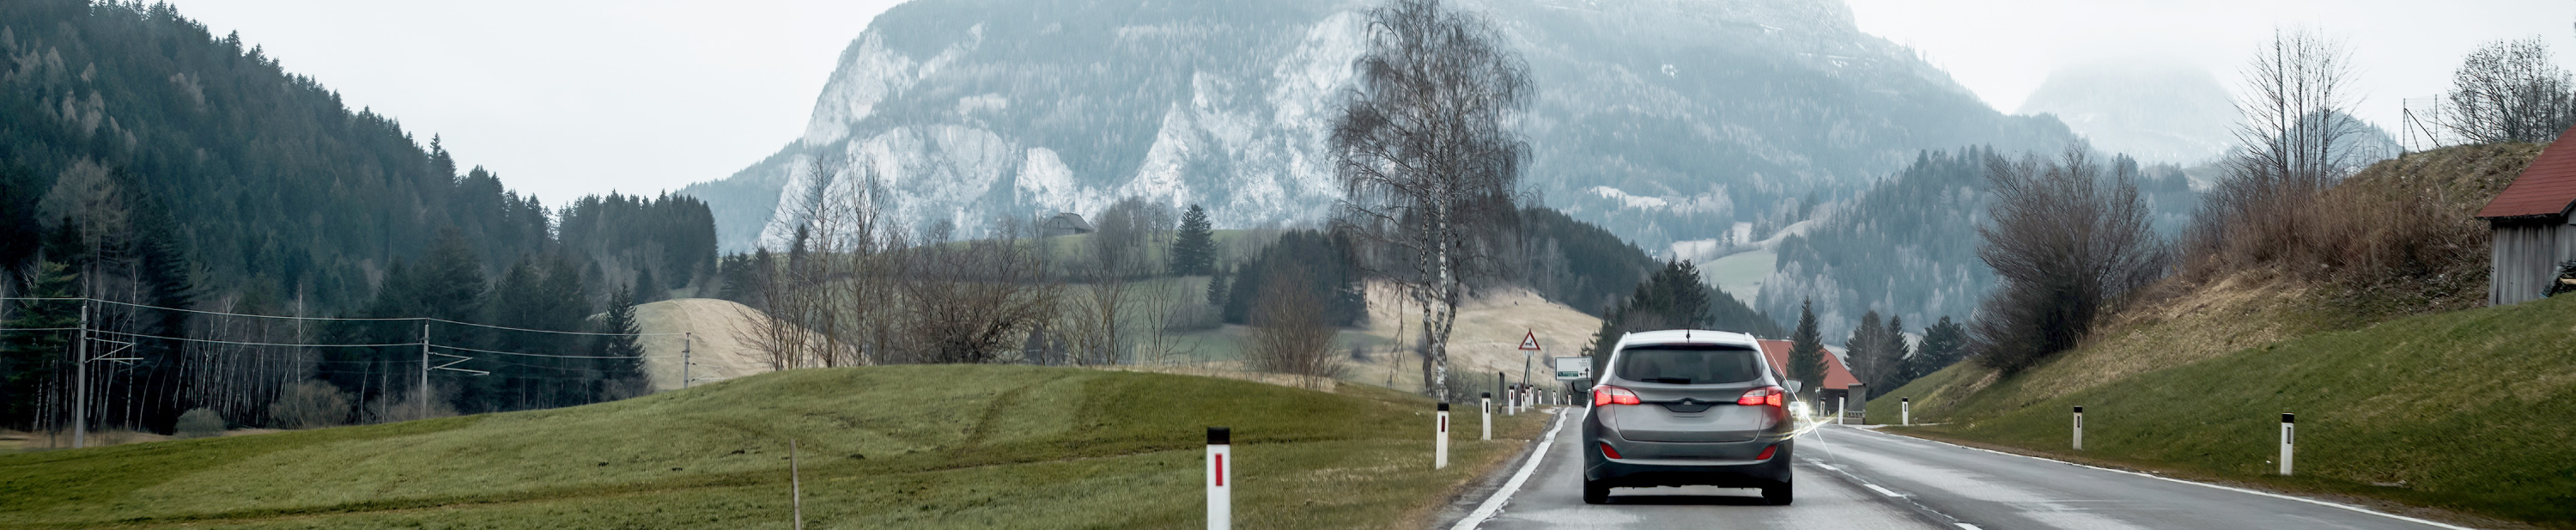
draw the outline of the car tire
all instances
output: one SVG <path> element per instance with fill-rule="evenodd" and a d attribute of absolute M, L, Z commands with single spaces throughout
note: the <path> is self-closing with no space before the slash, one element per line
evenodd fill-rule
<path fill-rule="evenodd" d="M 1761 496 L 1769 505 L 1782 506 L 1793 504 L 1793 492 L 1792 483 L 1788 481 L 1783 481 L 1775 485 L 1761 488 Z"/>
<path fill-rule="evenodd" d="M 1610 487 L 1598 481 L 1586 479 L 1583 485 L 1583 499 L 1586 504 L 1604 504 L 1608 502 Z"/>

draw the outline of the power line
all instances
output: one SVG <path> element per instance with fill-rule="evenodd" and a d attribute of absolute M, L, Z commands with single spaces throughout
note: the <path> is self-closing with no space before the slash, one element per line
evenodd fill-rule
<path fill-rule="evenodd" d="M 521 328 L 453 321 L 433 318 L 424 318 L 419 320 L 459 325 L 515 331 L 592 336 L 633 336 L 637 337 L 652 336 L 674 336 L 680 335 L 684 333 L 605 333 L 545 330 Z"/>
<path fill-rule="evenodd" d="M 151 309 L 210 315 L 289 320 L 328 321 L 417 321 L 423 319 L 415 317 L 389 318 L 331 317 L 307 317 L 251 314 L 166 307 L 99 299 L 90 299 L 99 303 Z"/>
<path fill-rule="evenodd" d="M 103 329 L 91 329 L 93 333 L 109 334 L 133 337 L 190 342 L 211 343 L 250 346 L 303 347 L 375 347 L 418 346 L 418 342 L 381 344 L 301 344 L 246 342 L 159 336 L 115 331 Z"/>
<path fill-rule="evenodd" d="M 557 358 L 584 359 L 641 359 L 651 357 L 670 357 L 670 355 L 622 356 L 583 356 L 527 353 L 487 350 L 447 345 L 432 344 L 431 347 L 453 350 L 504 355 Z M 417 345 L 418 343 L 405 344 L 408 345 Z"/>
<path fill-rule="evenodd" d="M 55 301 L 87 300 L 107 304 L 149 309 L 219 316 L 309 321 L 364 322 L 433 322 L 464 326 L 512 331 L 587 336 L 628 336 L 639 337 L 684 335 L 686 332 L 670 333 L 609 333 L 549 330 L 493 325 L 426 317 L 311 317 L 251 314 L 167 307 L 91 298 L 0 298 L 2 300 Z"/>

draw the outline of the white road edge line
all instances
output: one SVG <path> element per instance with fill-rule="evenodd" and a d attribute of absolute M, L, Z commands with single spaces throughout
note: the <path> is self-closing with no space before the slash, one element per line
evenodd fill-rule
<path fill-rule="evenodd" d="M 1867 432 L 1900 439 L 1920 441 L 2008 456 L 2051 462 L 2172 482 L 2313 504 L 2453 530 L 2474 530 L 2478 529 L 2378 511 L 2357 506 L 2249 489 L 2198 482 L 2124 470 L 2107 468 L 2059 460 L 2003 452 L 1948 443 L 1936 440 L 1871 431 Z"/>
<path fill-rule="evenodd" d="M 1475 510 L 1452 527 L 1453 530 L 1473 530 L 1483 522 L 1497 514 L 1501 508 L 1516 491 L 1528 480 L 1550 449 L 1568 414 L 1562 408 L 1557 414 L 1557 419 L 1525 464 L 1501 487 Z"/>
<path fill-rule="evenodd" d="M 1868 489 L 1889 497 L 1904 497 L 1905 495 L 1882 487 L 1877 485 L 1864 482 L 1862 485 Z"/>
<path fill-rule="evenodd" d="M 1958 527 L 1964 530 L 1982 530 L 1981 528 L 1971 524 L 1965 523 L 1955 523 Z"/>

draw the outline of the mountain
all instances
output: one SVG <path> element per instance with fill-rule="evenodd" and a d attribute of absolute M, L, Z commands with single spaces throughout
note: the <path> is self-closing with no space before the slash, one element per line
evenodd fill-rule
<path fill-rule="evenodd" d="M 1967 322 L 1998 281 L 1976 252 L 1982 241 L 1977 227 L 1985 222 L 1993 193 L 1986 174 L 1988 163 L 2016 155 L 1985 148 L 1923 152 L 1911 165 L 1850 200 L 1833 205 L 1804 231 L 1783 237 L 1776 245 L 1777 268 L 1761 287 L 1752 307 L 1772 315 L 1795 315 L 1803 302 L 1812 301 L 1822 335 L 1836 342 L 1848 335 L 1867 311 L 1902 318 L 1918 331 L 1943 317 Z M 2130 173 L 2149 209 L 2154 230 L 2169 237 L 2183 230 L 2200 200 L 2181 168 L 2170 164 L 2143 165 L 2123 155 L 2101 154 L 2106 171 Z"/>
<path fill-rule="evenodd" d="M 2178 63 L 2148 60 L 2119 60 L 2078 65 L 2055 70 L 2025 101 L 2018 112 L 2025 115 L 2052 114 L 2100 150 L 2127 154 L 2147 163 L 2197 164 L 2219 156 L 2236 143 L 2234 132 L 2239 114 L 2229 99 L 2229 92 L 2204 68 Z"/>
<path fill-rule="evenodd" d="M 793 217 L 804 197 L 848 199 L 865 191 L 863 174 L 877 175 L 897 224 L 920 228 L 948 222 L 969 236 L 1003 216 L 1094 211 L 1124 196 L 1207 206 L 1216 225 L 1237 227 L 1320 219 L 1339 196 L 1326 146 L 1334 103 L 1350 85 L 1352 60 L 1362 51 L 1367 3 L 1254 0 L 1232 2 L 917 0 L 886 10 L 845 50 L 801 137 L 732 176 L 681 191 L 709 201 L 727 250 L 783 240 L 770 221 Z M 1921 149 L 1988 143 L 2009 150 L 2054 149 L 2074 135 L 2053 119 L 1997 113 L 1908 49 L 1857 31 L 1848 8 L 1836 0 L 1468 0 L 1454 5 L 1488 13 L 1529 63 L 1539 96 L 1519 125 L 1533 149 L 1524 184 L 1547 204 L 1653 249 L 1672 241 L 1718 237 L 1739 222 L 1797 207 L 1795 198 L 1818 190 L 1847 191 L 1904 166 Z M 812 174 L 817 161 L 859 161 L 829 175 Z"/>

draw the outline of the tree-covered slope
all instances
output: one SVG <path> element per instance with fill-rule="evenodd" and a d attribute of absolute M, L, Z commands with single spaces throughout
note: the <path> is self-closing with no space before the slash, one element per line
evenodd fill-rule
<path fill-rule="evenodd" d="M 1828 337 L 1845 337 L 1867 311 L 1898 317 L 1917 325 L 1928 325 L 1943 317 L 1967 321 L 1996 282 L 1991 269 L 1976 255 L 1989 201 L 1988 164 L 2003 158 L 2021 156 L 1982 146 L 1920 153 L 1912 163 L 1848 202 L 1839 203 L 1805 234 L 1784 237 L 1779 244 L 1776 270 L 1763 285 L 1754 307 L 1775 315 L 1794 314 L 1802 304 L 1812 300 L 1821 331 Z M 2181 231 L 2199 200 L 2180 170 L 2170 165 L 2143 166 L 2126 157 L 2114 157 L 2111 170 L 2131 175 L 2154 215 L 2155 229 L 2166 235 Z"/>
<path fill-rule="evenodd" d="M 714 277 L 714 229 L 708 206 L 690 197 L 590 197 L 559 208 L 507 190 L 495 172 L 463 168 L 435 137 L 422 140 L 388 116 L 348 107 L 318 80 L 298 75 L 235 35 L 217 35 L 169 5 L 71 0 L 14 0 L 0 4 L 0 269 L 4 296 L 90 298 L 92 335 L 132 344 L 120 354 L 136 361 L 92 371 L 89 381 L 74 381 L 68 339 L 26 329 L 0 336 L 0 394 L 14 404 L 0 424 L 45 430 L 68 426 L 72 388 L 89 388 L 97 424 L 163 432 L 184 409 L 212 407 L 234 422 L 261 424 L 280 388 L 319 376 L 345 384 L 355 410 L 376 407 L 413 388 L 387 388 L 393 372 L 417 373 L 419 348 L 333 349 L 253 346 L 363 340 L 369 344 L 410 344 L 422 339 L 419 325 L 359 333 L 328 326 L 184 312 L 188 310 L 303 316 L 435 317 L 467 322 L 583 332 L 616 289 L 641 282 L 646 299 Z M 470 366 L 496 374 L 473 385 L 536 386 L 538 381 L 580 381 L 581 389 L 613 376 L 537 360 L 510 365 L 487 357 Z M 443 345 L 552 354 L 579 353 L 597 345 L 591 340 L 528 341 L 456 331 Z M 13 322 L 76 322 L 80 304 L 21 300 L 0 307 L 0 318 Z M 601 393 L 577 391 L 550 399 L 514 398 L 458 402 L 467 411 L 588 402 Z M 449 250 L 427 260 L 433 245 Z"/>

